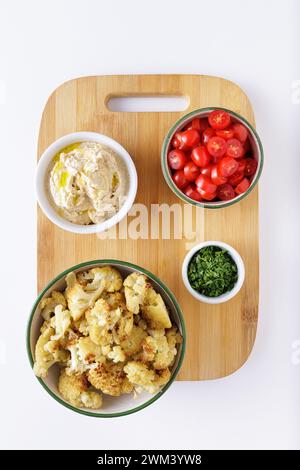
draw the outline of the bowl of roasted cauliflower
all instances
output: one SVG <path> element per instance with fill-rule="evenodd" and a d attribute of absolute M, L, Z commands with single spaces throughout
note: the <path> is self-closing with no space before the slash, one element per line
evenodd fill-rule
<path fill-rule="evenodd" d="M 97 417 L 109 417 L 122 416 L 141 410 L 155 401 L 166 391 L 174 380 L 181 366 L 184 356 L 186 336 L 183 315 L 173 293 L 153 274 L 133 264 L 116 260 L 97 260 L 75 266 L 62 273 L 49 283 L 36 300 L 29 319 L 27 333 L 27 346 L 29 359 L 36 377 L 49 394 L 60 403 L 76 412 Z"/>

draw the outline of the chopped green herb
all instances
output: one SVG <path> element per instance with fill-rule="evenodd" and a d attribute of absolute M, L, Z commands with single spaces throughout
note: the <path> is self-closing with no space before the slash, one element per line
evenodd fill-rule
<path fill-rule="evenodd" d="M 190 262 L 188 268 L 188 277 L 191 287 L 203 295 L 210 297 L 217 297 L 233 289 L 234 286 L 238 278 L 238 270 L 235 262 L 227 251 L 217 246 L 209 246 L 201 249 L 195 253 Z"/>

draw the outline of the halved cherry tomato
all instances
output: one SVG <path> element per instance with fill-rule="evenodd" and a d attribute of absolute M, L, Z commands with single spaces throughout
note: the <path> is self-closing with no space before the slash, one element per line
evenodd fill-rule
<path fill-rule="evenodd" d="M 180 136 L 181 142 L 189 148 L 192 148 L 199 144 L 200 140 L 200 135 L 198 131 L 194 129 L 190 129 L 190 130 L 183 131 Z"/>
<path fill-rule="evenodd" d="M 201 195 L 200 194 L 197 190 L 196 186 L 193 184 L 189 184 L 184 190 L 184 194 L 188 197 L 196 201 L 201 201 L 202 199 Z"/>
<path fill-rule="evenodd" d="M 207 144 L 207 149 L 210 154 L 211 155 L 215 157 L 221 157 L 226 154 L 226 149 L 227 147 L 226 142 L 223 138 L 216 136 L 215 136 L 210 139 L 209 140 Z"/>
<path fill-rule="evenodd" d="M 243 171 L 243 172 L 245 171 L 246 163 L 246 159 L 242 158 L 243 159 L 239 159 L 238 162 L 238 170 L 236 171 Z"/>
<path fill-rule="evenodd" d="M 237 172 L 238 167 L 238 163 L 236 159 L 229 157 L 225 157 L 218 163 L 220 175 L 226 178 L 229 177 L 235 173 L 236 170 Z"/>
<path fill-rule="evenodd" d="M 217 187 L 207 175 L 200 174 L 196 180 L 195 182 L 198 190 L 199 189 L 200 189 L 208 193 L 212 193 L 216 192 Z"/>
<path fill-rule="evenodd" d="M 194 129 L 198 131 L 202 131 L 201 130 L 200 118 L 194 118 L 189 124 L 187 128 L 187 130 Z"/>
<path fill-rule="evenodd" d="M 227 148 L 226 155 L 233 158 L 239 158 L 243 156 L 244 154 L 244 150 L 243 146 L 239 140 L 234 138 L 227 141 Z"/>
<path fill-rule="evenodd" d="M 214 136 L 215 136 L 215 132 L 210 126 L 203 131 L 202 138 L 202 142 L 203 144 L 207 144 L 210 138 Z"/>
<path fill-rule="evenodd" d="M 177 148 L 183 151 L 187 151 L 191 149 L 183 142 L 181 136 L 182 138 L 182 134 L 181 132 L 177 132 L 177 134 L 176 132 L 173 139 L 177 139 L 178 142 L 179 140 L 179 146 Z"/>
<path fill-rule="evenodd" d="M 172 140 L 171 142 L 171 146 L 175 149 L 179 148 L 181 143 L 181 142 L 176 134 L 175 135 Z"/>
<path fill-rule="evenodd" d="M 230 125 L 231 120 L 230 116 L 226 111 L 222 110 L 215 110 L 210 113 L 210 114 L 208 118 L 209 123 L 212 128 L 217 130 L 224 129 Z"/>
<path fill-rule="evenodd" d="M 192 150 L 191 154 L 191 158 L 195 164 L 199 167 L 204 167 L 208 165 L 210 161 L 211 158 L 205 146 L 203 145 L 199 145 Z"/>
<path fill-rule="evenodd" d="M 221 185 L 222 185 L 227 182 L 227 178 L 223 177 L 220 173 L 219 168 L 217 164 L 216 164 L 212 166 L 211 173 L 211 179 L 214 184 L 218 186 Z"/>
<path fill-rule="evenodd" d="M 246 158 L 245 161 L 245 171 L 244 171 L 246 176 L 252 176 L 256 171 L 258 163 L 257 162 L 254 158 Z"/>
<path fill-rule="evenodd" d="M 186 178 L 184 174 L 183 170 L 177 170 L 173 175 L 172 177 L 175 184 L 179 189 L 182 189 L 187 186 L 189 182 Z"/>
<path fill-rule="evenodd" d="M 233 138 L 234 137 L 234 133 L 233 128 L 227 128 L 229 129 L 216 130 L 216 135 L 223 138 L 223 139 L 228 140 Z"/>
<path fill-rule="evenodd" d="M 236 194 L 240 195 L 241 194 L 246 192 L 250 185 L 249 179 L 245 178 L 236 186 L 235 190 Z"/>
<path fill-rule="evenodd" d="M 242 143 L 246 141 L 248 136 L 248 132 L 247 128 L 243 125 L 239 123 L 237 123 L 233 125 L 234 136 L 242 142 Z"/>
<path fill-rule="evenodd" d="M 210 192 L 205 191 L 199 188 L 197 189 L 199 192 L 201 197 L 206 200 L 209 201 L 211 201 L 216 198 L 217 194 L 217 192 L 216 191 L 212 193 Z"/>
<path fill-rule="evenodd" d="M 218 198 L 222 200 L 230 200 L 234 198 L 235 197 L 235 193 L 233 187 L 229 184 L 223 184 L 218 187 L 217 194 Z"/>
<path fill-rule="evenodd" d="M 187 158 L 183 151 L 182 151 L 178 149 L 174 149 L 169 152 L 168 157 L 168 162 L 171 169 L 178 170 L 183 169 L 187 161 Z"/>
<path fill-rule="evenodd" d="M 189 181 L 195 181 L 198 176 L 199 176 L 200 172 L 200 168 L 193 163 L 195 162 L 190 161 L 188 162 L 187 162 L 183 169 L 185 178 Z"/>
<path fill-rule="evenodd" d="M 237 169 L 237 170 L 233 175 L 228 178 L 228 183 L 233 186 L 235 187 L 236 186 L 243 180 L 244 176 L 244 171 L 239 169 Z"/>
<path fill-rule="evenodd" d="M 229 177 L 228 182 L 231 185 L 235 187 L 236 186 L 241 182 L 245 175 L 245 171 L 246 161 L 245 159 L 239 159 L 238 162 L 238 167 L 234 174 L 233 175 Z"/>
<path fill-rule="evenodd" d="M 211 172 L 213 165 L 209 164 L 211 165 L 209 165 L 205 167 L 201 168 L 200 172 L 202 172 L 200 173 L 209 177 L 211 177 Z"/>

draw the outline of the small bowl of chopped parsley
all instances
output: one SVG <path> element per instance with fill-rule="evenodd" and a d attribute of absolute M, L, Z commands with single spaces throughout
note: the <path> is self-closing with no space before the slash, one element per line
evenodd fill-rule
<path fill-rule="evenodd" d="M 208 303 L 215 304 L 224 302 L 234 297 L 239 291 L 243 285 L 245 274 L 245 270 L 243 260 L 237 251 L 229 245 L 225 243 L 217 241 L 208 241 L 196 245 L 185 257 L 182 268 L 182 275 L 184 284 L 190 293 L 198 300 Z"/>

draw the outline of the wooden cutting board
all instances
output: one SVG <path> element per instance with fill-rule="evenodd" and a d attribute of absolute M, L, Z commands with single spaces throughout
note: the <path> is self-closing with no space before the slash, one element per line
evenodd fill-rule
<path fill-rule="evenodd" d="M 181 265 L 187 249 L 187 240 L 173 240 L 171 231 L 171 240 L 152 239 L 102 240 L 95 235 L 76 235 L 62 230 L 54 225 L 38 210 L 38 290 L 42 289 L 48 281 L 65 269 L 80 262 L 97 259 L 113 258 L 133 262 L 151 271 L 162 279 L 177 297 L 184 314 L 187 330 L 187 347 L 185 359 L 178 380 L 197 380 L 214 379 L 228 375 L 240 368 L 249 356 L 255 339 L 258 314 L 259 276 L 258 195 L 257 188 L 245 199 L 231 207 L 219 210 L 201 210 L 201 232 L 198 240 L 219 240 L 229 243 L 239 251 L 245 261 L 246 275 L 244 286 L 238 295 L 227 303 L 216 306 L 199 303 L 185 289 L 181 277 Z M 139 181 L 139 186 L 136 201 L 147 206 L 160 203 L 181 204 L 178 198 L 171 192 L 162 175 L 160 163 L 160 152 L 165 133 L 181 115 L 198 108 L 213 106 L 225 107 L 239 113 L 254 125 L 254 117 L 251 105 L 246 95 L 236 84 L 221 78 L 197 75 L 133 75 L 129 76 L 100 76 L 79 78 L 65 83 L 53 92 L 44 109 L 39 136 L 38 153 L 39 157 L 51 142 L 67 133 L 86 130 L 105 134 L 119 141 L 130 153 L 136 165 Z M 106 105 L 111 96 L 181 95 L 189 97 L 189 107 L 183 112 L 110 112 Z"/>

